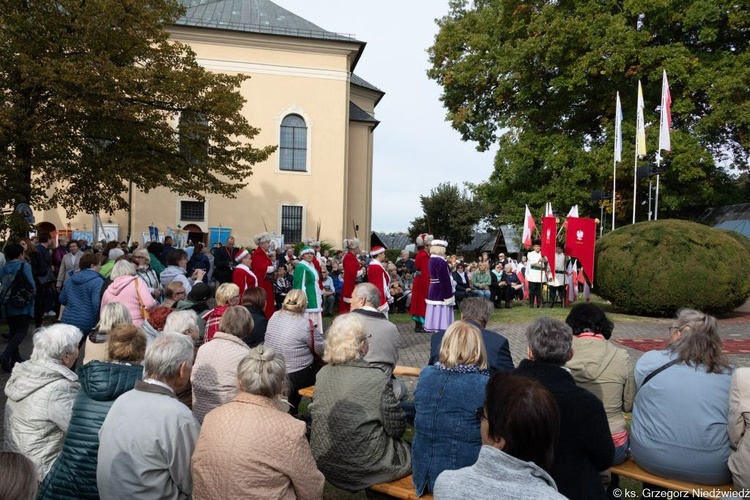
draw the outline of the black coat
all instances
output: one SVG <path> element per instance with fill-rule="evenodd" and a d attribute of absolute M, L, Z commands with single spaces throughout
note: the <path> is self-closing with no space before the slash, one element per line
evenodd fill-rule
<path fill-rule="evenodd" d="M 550 474 L 555 481 L 559 492 L 571 500 L 591 500 L 608 498 L 598 473 L 611 467 L 614 456 L 614 446 L 603 404 L 596 396 L 584 389 L 578 387 L 570 373 L 561 367 L 541 361 L 533 361 L 526 359 L 521 362 L 515 372 L 520 375 L 537 380 L 543 384 L 554 396 L 558 404 L 561 422 L 559 439 L 555 451 L 555 460 Z"/>
<path fill-rule="evenodd" d="M 232 282 L 232 273 L 236 263 L 234 259 L 240 249 L 234 246 L 231 250 L 227 246 L 223 246 L 216 249 L 214 253 L 214 270 L 213 277 L 220 283 Z"/>

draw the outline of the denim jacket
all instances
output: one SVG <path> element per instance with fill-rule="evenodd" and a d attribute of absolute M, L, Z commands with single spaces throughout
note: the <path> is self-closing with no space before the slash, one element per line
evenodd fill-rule
<path fill-rule="evenodd" d="M 485 372 L 463 373 L 437 365 L 424 367 L 421 372 L 414 396 L 416 413 L 415 422 L 415 431 L 412 448 L 413 464 L 413 481 L 417 495 L 421 495 L 426 491 L 432 492 L 437 476 L 445 470 L 453 470 L 469 466 L 475 463 L 482 445 L 479 423 L 476 418 L 476 409 L 484 404 L 485 388 L 490 377 Z"/>

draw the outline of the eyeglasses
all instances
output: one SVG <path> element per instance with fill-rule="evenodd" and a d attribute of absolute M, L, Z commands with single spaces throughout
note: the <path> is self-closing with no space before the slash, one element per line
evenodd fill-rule
<path fill-rule="evenodd" d="M 668 332 L 670 336 L 672 335 L 674 331 L 680 331 L 680 328 L 676 327 L 670 326 L 668 330 Z"/>
<path fill-rule="evenodd" d="M 179 292 L 175 292 L 174 291 L 173 296 L 183 295 L 186 295 L 186 292 L 185 291 L 181 291 Z"/>
<path fill-rule="evenodd" d="M 484 419 L 485 421 L 487 418 L 485 414 L 485 412 L 484 407 L 480 407 L 476 409 L 476 415 L 477 423 L 478 421 L 481 425 L 481 421 Z"/>

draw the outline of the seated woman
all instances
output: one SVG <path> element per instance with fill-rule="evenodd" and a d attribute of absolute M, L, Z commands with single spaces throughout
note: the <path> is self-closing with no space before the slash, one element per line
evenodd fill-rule
<path fill-rule="evenodd" d="M 204 313 L 201 318 L 205 321 L 204 334 L 204 344 L 212 340 L 216 332 L 218 331 L 222 316 L 229 307 L 238 305 L 240 301 L 239 287 L 232 283 L 223 283 L 217 288 L 215 296 L 216 302 L 216 306 L 212 309 Z"/>
<path fill-rule="evenodd" d="M 442 472 L 435 484 L 435 498 L 497 498 L 522 500 L 531 499 L 566 499 L 558 492 L 554 481 L 548 473 L 553 464 L 555 442 L 559 434 L 559 412 L 554 398 L 542 384 L 525 377 L 505 372 L 497 372 L 487 385 L 485 405 L 476 410 L 476 417 L 481 423 L 482 447 L 475 465 L 457 470 Z"/>
<path fill-rule="evenodd" d="M 223 313 L 218 331 L 211 342 L 202 345 L 198 350 L 192 370 L 191 378 L 193 402 L 192 409 L 198 421 L 202 423 L 205 415 L 213 409 L 231 400 L 237 393 L 237 365 L 248 353 L 250 349 L 243 339 L 249 335 L 253 327 L 253 322 L 250 313 L 243 306 L 231 306 Z"/>
<path fill-rule="evenodd" d="M 522 301 L 524 295 L 523 290 L 524 287 L 519 278 L 517 272 L 513 270 L 513 263 L 509 263 L 504 266 L 504 271 L 501 279 L 501 283 L 505 283 L 503 290 L 504 296 L 500 296 L 500 300 L 505 300 L 506 308 L 512 308 L 512 301 L 517 298 Z"/>
<path fill-rule="evenodd" d="M 573 357 L 566 364 L 578 386 L 587 390 L 598 397 L 604 405 L 615 448 L 614 464 L 620 464 L 626 460 L 629 443 L 624 413 L 632 411 L 635 389 L 634 371 L 627 351 L 609 342 L 614 326 L 600 307 L 592 303 L 583 303 L 573 306 L 566 320 L 573 332 Z"/>
<path fill-rule="evenodd" d="M 411 449 L 401 438 L 406 428 L 406 419 L 393 392 L 391 378 L 381 369 L 362 360 L 369 347 L 363 324 L 356 314 L 346 314 L 336 318 L 328 332 L 324 358 L 328 363 L 317 375 L 314 400 L 310 407 L 312 417 L 311 448 L 318 465 L 329 483 L 338 488 L 354 492 L 382 482 L 389 482 L 411 474 Z"/>
<path fill-rule="evenodd" d="M 71 369 L 77 360 L 79 352 L 78 346 L 82 337 L 81 331 L 72 325 L 55 324 L 38 330 L 33 337 L 33 349 L 30 360 L 16 365 L 5 387 L 6 401 L 4 424 L 4 440 L 6 450 L 23 453 L 35 463 L 40 480 L 43 480 L 62 449 L 63 441 L 69 425 L 75 396 L 81 386 L 76 375 Z"/>
<path fill-rule="evenodd" d="M 505 289 L 507 288 L 507 284 L 502 280 L 503 276 L 503 266 L 502 262 L 498 262 L 490 272 L 491 283 L 490 284 L 491 300 L 496 308 L 501 308 L 501 301 L 505 301 Z"/>
<path fill-rule="evenodd" d="M 465 266 L 462 262 L 458 262 L 455 269 L 452 274 L 453 281 L 455 282 L 455 297 L 458 305 L 462 300 L 468 296 L 471 296 L 469 275 L 465 271 Z"/>
<path fill-rule="evenodd" d="M 487 262 L 480 262 L 478 269 L 471 277 L 471 284 L 472 294 L 475 296 L 484 298 L 490 301 L 491 297 L 490 285 L 491 287 L 491 278 Z"/>
<path fill-rule="evenodd" d="M 242 305 L 250 312 L 254 325 L 250 336 L 243 338 L 251 349 L 264 342 L 268 321 L 264 313 L 267 297 L 267 293 L 265 289 L 260 287 L 246 289 L 242 297 Z"/>
<path fill-rule="evenodd" d="M 262 345 L 250 351 L 237 368 L 239 392 L 232 400 L 208 414 L 205 418 L 192 460 L 193 498 L 278 498 L 320 499 L 323 493 L 324 478 L 315 463 L 305 436 L 306 425 L 280 409 L 280 397 L 285 385 L 284 360 L 271 348 Z"/>
<path fill-rule="evenodd" d="M 322 335 L 314 328 L 309 320 L 304 315 L 307 304 L 305 291 L 300 290 L 291 290 L 285 297 L 281 310 L 274 313 L 267 325 L 265 340 L 265 345 L 272 348 L 284 358 L 289 381 L 289 402 L 292 414 L 296 414 L 301 397 L 298 393 L 299 389 L 315 385 L 316 375 L 320 367 L 314 363 L 313 349 L 319 355 L 324 354 L 325 342 Z"/>
<path fill-rule="evenodd" d="M 147 343 L 146 336 L 141 329 L 129 324 L 120 324 L 110 332 L 108 346 L 108 362 L 94 361 L 85 365 L 79 369 L 81 388 L 75 399 L 68 433 L 63 444 L 62 451 L 41 486 L 38 499 L 49 499 L 73 498 L 80 499 L 99 499 L 96 475 L 99 443 L 98 433 L 111 406 L 118 397 L 133 388 L 137 380 L 141 380 L 143 369 L 140 365 L 144 357 Z"/>
<path fill-rule="evenodd" d="M 444 471 L 466 467 L 475 463 L 482 444 L 479 423 L 476 419 L 476 408 L 482 405 L 489 376 L 487 357 L 479 328 L 467 322 L 456 321 L 447 329 L 441 343 L 439 361 L 433 365 L 422 368 L 414 395 L 416 413 L 413 443 L 413 479 L 416 492 L 419 497 L 426 491 L 432 492 L 438 475 Z"/>
<path fill-rule="evenodd" d="M 727 430 L 729 395 L 732 371 L 723 352 L 715 318 L 696 310 L 682 309 L 672 323 L 670 342 L 665 350 L 647 352 L 638 361 L 635 368 L 635 378 L 637 389 L 631 424 L 631 454 L 640 467 L 653 474 L 666 478 L 709 485 L 729 484 L 731 477 L 727 464 L 730 452 L 730 446 Z"/>

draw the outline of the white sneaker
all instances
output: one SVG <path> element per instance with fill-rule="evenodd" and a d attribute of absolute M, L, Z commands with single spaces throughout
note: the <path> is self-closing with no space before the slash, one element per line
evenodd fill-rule
<path fill-rule="evenodd" d="M 56 317 L 57 315 L 54 311 L 50 311 L 44 314 L 46 315 L 43 316 L 50 317 Z"/>

